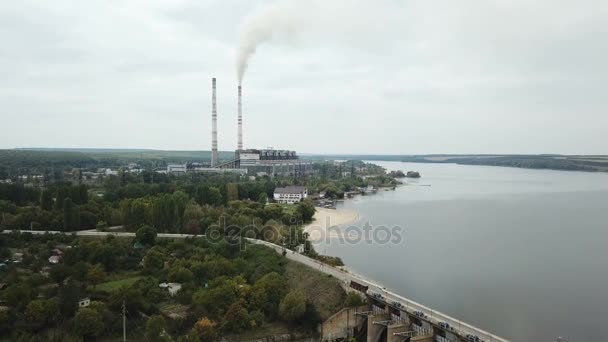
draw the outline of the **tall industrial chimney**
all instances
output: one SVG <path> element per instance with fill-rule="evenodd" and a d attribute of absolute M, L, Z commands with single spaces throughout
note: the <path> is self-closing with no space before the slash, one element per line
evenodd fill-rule
<path fill-rule="evenodd" d="M 218 165 L 218 152 L 217 129 L 217 115 L 216 92 L 216 78 L 212 78 L 212 147 L 211 162 L 211 166 L 214 167 Z"/>
<path fill-rule="evenodd" d="M 243 150 L 243 143 L 242 122 L 242 87 L 239 83 L 238 88 L 238 135 L 237 150 Z"/>

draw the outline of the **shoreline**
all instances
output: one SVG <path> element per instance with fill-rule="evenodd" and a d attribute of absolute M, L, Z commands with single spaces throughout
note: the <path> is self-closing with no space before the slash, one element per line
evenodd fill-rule
<path fill-rule="evenodd" d="M 319 207 L 315 207 L 315 213 L 313 217 L 313 221 L 309 224 L 305 225 L 303 229 L 305 233 L 309 234 L 309 240 L 314 242 L 322 239 L 326 236 L 329 229 L 337 226 L 355 223 L 359 218 L 359 213 L 353 210 L 337 209 L 331 209 Z M 337 236 L 336 232 L 332 230 L 330 238 L 331 237 Z"/>

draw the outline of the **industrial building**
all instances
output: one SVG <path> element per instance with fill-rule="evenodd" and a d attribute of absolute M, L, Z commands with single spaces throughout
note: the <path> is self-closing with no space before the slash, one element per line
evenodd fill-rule
<path fill-rule="evenodd" d="M 219 161 L 218 144 L 217 119 L 218 117 L 217 108 L 216 79 L 212 78 L 212 139 L 211 170 L 215 169 L 219 172 L 222 170 L 241 170 L 241 174 L 247 174 L 253 176 L 258 176 L 267 175 L 272 177 L 276 175 L 300 177 L 312 173 L 312 162 L 300 159 L 295 151 L 274 149 L 270 148 L 266 149 L 243 149 L 243 138 L 242 99 L 242 86 L 239 85 L 237 91 L 237 123 L 238 127 L 237 146 L 234 159 L 227 161 Z"/>
<path fill-rule="evenodd" d="M 187 165 L 185 164 L 168 164 L 167 167 L 166 173 L 169 174 L 185 174 L 187 171 Z"/>

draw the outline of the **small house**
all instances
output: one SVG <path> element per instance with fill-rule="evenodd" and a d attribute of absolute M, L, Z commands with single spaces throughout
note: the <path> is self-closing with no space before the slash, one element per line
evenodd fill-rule
<path fill-rule="evenodd" d="M 50 273 L 50 269 L 52 269 L 48 266 L 43 266 L 40 271 L 39 273 L 44 276 L 47 277 L 49 277 Z"/>
<path fill-rule="evenodd" d="M 158 285 L 160 286 L 158 287 L 167 289 L 170 295 L 173 296 L 175 295 L 181 290 L 182 286 L 180 283 L 162 283 Z"/>
<path fill-rule="evenodd" d="M 23 258 L 24 254 L 19 252 L 17 252 L 13 254 L 12 259 L 14 263 L 19 263 L 23 261 Z"/>
<path fill-rule="evenodd" d="M 61 257 L 57 255 L 53 255 L 48 258 L 49 263 L 54 264 L 58 264 L 61 258 Z"/>
<path fill-rule="evenodd" d="M 78 307 L 81 308 L 87 307 L 89 306 L 91 302 L 90 298 L 86 297 L 88 298 L 83 298 L 78 301 Z"/>

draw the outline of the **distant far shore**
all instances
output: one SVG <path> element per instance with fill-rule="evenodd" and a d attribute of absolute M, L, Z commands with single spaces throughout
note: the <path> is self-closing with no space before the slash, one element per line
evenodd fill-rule
<path fill-rule="evenodd" d="M 510 167 L 534 169 L 545 169 L 567 171 L 575 171 L 608 172 L 608 155 L 568 155 L 546 154 L 533 155 L 501 154 L 483 154 L 479 155 L 471 154 L 430 154 L 428 155 L 343 155 L 319 156 L 317 158 L 325 159 L 348 160 L 352 159 L 370 161 L 388 161 L 418 163 L 449 163 L 465 165 L 476 165 L 493 166 Z"/>
<path fill-rule="evenodd" d="M 316 211 L 313 217 L 313 221 L 304 227 L 304 232 L 309 234 L 309 239 L 312 241 L 318 241 L 326 237 L 329 229 L 333 227 L 355 223 L 359 218 L 359 213 L 353 210 L 339 209 L 329 209 L 320 207 L 316 207 Z"/>

